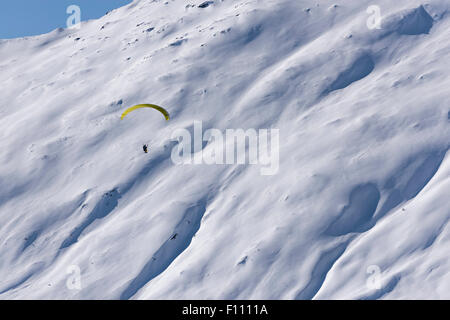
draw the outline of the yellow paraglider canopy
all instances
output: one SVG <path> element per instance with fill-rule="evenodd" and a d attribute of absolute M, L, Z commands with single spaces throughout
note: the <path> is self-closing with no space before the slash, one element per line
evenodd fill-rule
<path fill-rule="evenodd" d="M 157 110 L 161 112 L 164 116 L 166 120 L 169 120 L 170 118 L 169 113 L 163 108 L 157 105 L 151 104 L 139 104 L 134 106 L 133 106 L 125 110 L 121 116 L 121 120 L 129 113 L 137 109 L 142 108 L 152 108 Z"/>

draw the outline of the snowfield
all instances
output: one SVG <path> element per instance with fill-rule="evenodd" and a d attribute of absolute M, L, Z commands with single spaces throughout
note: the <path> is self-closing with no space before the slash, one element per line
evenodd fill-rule
<path fill-rule="evenodd" d="M 450 299 L 450 36 L 450 2 L 446 0 L 362 0 L 358 1 L 266 0 L 163 1 L 137 0 L 96 20 L 83 22 L 80 29 L 58 29 L 45 35 L 0 41 L 0 299 Z M 262 175 L 260 164 L 174 164 L 171 154 L 178 145 L 172 134 L 179 128 L 194 132 L 196 120 L 206 129 L 279 129 L 279 169 L 274 175 Z M 123 110 L 138 103 L 153 103 L 166 107 L 172 118 L 167 122 L 156 110 L 137 110 L 120 121 Z M 379 28 L 370 28 L 368 22 L 373 18 L 372 5 L 378 5 L 382 19 Z M 150 153 L 143 153 L 142 144 L 149 143 Z"/>

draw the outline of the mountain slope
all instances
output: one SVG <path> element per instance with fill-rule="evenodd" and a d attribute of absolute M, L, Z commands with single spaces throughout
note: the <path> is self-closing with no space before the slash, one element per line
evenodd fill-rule
<path fill-rule="evenodd" d="M 93 299 L 341 299 L 450 298 L 449 263 L 445 248 L 449 245 L 450 96 L 449 88 L 449 4 L 446 0 L 418 1 L 378 1 L 383 18 L 380 30 L 367 28 L 369 0 L 352 3 L 329 1 L 215 1 L 199 7 L 202 1 L 140 1 L 107 13 L 103 18 L 83 23 L 80 30 L 57 30 L 42 36 L 0 41 L 0 80 L 3 88 L 0 97 L 0 246 L 0 298 Z M 238 165 L 174 164 L 170 156 L 176 143 L 171 137 L 177 128 L 195 132 L 194 121 L 200 121 L 205 129 L 279 129 L 279 168 L 275 175 L 261 175 L 261 165 Z M 156 103 L 168 109 L 172 119 L 167 122 L 156 112 L 134 113 L 121 122 L 120 116 L 126 107 L 139 103 Z M 71 289 L 73 265 L 80 271 L 81 288 Z M 375 273 L 380 272 L 376 289 L 369 284 Z M 150 154 L 142 153 L 142 144 L 150 143 Z"/>

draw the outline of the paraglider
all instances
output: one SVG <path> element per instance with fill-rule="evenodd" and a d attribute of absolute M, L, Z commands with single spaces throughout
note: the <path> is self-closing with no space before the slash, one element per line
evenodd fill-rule
<path fill-rule="evenodd" d="M 121 120 L 123 120 L 127 114 L 137 109 L 144 108 L 152 108 L 162 113 L 166 120 L 167 122 L 170 118 L 170 116 L 168 112 L 168 111 L 161 107 L 157 105 L 151 104 L 138 104 L 127 109 L 123 112 L 121 116 Z M 149 151 L 148 144 L 144 144 L 143 146 L 143 150 L 146 154 Z"/>
<path fill-rule="evenodd" d="M 126 115 L 131 112 L 137 109 L 144 108 L 152 108 L 157 110 L 161 112 L 164 116 L 167 122 L 170 118 L 170 116 L 168 112 L 163 108 L 157 105 L 151 104 L 139 104 L 134 106 L 133 106 L 125 110 L 121 116 L 121 120 L 123 120 Z"/>

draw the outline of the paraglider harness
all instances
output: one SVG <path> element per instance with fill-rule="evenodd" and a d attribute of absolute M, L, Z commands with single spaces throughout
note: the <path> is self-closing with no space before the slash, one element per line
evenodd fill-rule
<path fill-rule="evenodd" d="M 143 147 L 144 152 L 147 153 L 148 153 L 148 146 L 146 143 Z"/>

